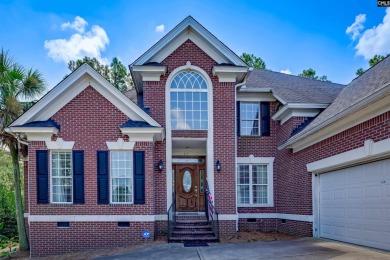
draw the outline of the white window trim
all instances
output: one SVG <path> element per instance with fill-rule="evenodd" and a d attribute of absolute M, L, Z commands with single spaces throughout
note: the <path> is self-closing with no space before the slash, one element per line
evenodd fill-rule
<path fill-rule="evenodd" d="M 65 141 L 61 138 L 58 138 L 54 141 L 45 141 L 46 146 L 48 150 L 72 150 L 75 143 L 75 141 Z"/>
<path fill-rule="evenodd" d="M 172 72 L 172 77 L 169 82 L 169 104 L 167 104 L 169 107 L 169 113 L 171 113 L 171 101 L 170 96 L 172 92 L 178 92 L 176 93 L 183 92 L 185 93 L 190 92 L 194 93 L 196 92 L 203 93 L 207 93 L 209 92 L 210 85 L 209 82 L 205 76 L 197 70 L 193 68 L 193 67 L 189 61 L 188 60 L 185 67 L 187 68 L 177 71 L 174 75 Z M 205 89 L 181 89 L 177 88 L 175 89 L 171 88 L 173 80 L 182 72 L 194 72 L 201 76 L 208 87 Z M 206 132 L 209 128 L 210 120 L 209 122 L 210 116 L 209 117 L 210 111 L 210 107 L 209 102 L 210 104 L 210 95 L 208 94 L 207 97 L 207 128 L 205 129 L 200 128 L 198 129 L 177 129 L 172 127 L 172 118 L 170 115 L 170 121 L 169 123 L 172 130 L 197 131 L 202 131 L 206 130 Z"/>
<path fill-rule="evenodd" d="M 110 204 L 117 205 L 127 205 L 134 204 L 134 163 L 133 150 L 110 150 L 109 157 L 109 193 L 110 199 L 109 197 Z M 112 183 L 111 164 L 111 153 L 114 152 L 130 152 L 131 154 L 130 159 L 131 157 L 132 169 L 131 174 L 132 188 L 132 201 L 130 202 L 113 202 L 112 199 Z"/>
<path fill-rule="evenodd" d="M 108 150 L 133 150 L 136 142 L 132 141 L 128 142 L 124 141 L 123 138 L 118 138 L 117 141 L 113 142 L 108 142 L 107 140 L 106 144 L 108 148 Z"/>
<path fill-rule="evenodd" d="M 260 106 L 260 102 L 256 101 L 240 101 L 239 104 L 240 108 L 239 110 L 240 114 L 239 117 L 240 123 L 240 127 L 239 132 L 240 130 L 240 136 L 245 137 L 256 137 L 261 136 L 261 115 Z M 250 103 L 256 103 L 258 106 L 259 111 L 258 126 L 259 124 L 258 130 L 258 134 L 256 135 L 246 135 L 242 134 L 242 122 L 243 120 L 241 116 L 242 108 L 241 110 L 241 105 L 243 104 L 247 104 Z M 246 120 L 244 121 L 248 121 L 250 120 Z M 256 120 L 252 120 L 250 121 L 254 121 Z"/>
<path fill-rule="evenodd" d="M 73 173 L 73 155 L 72 150 L 66 149 L 56 149 L 54 150 L 50 150 L 50 159 L 49 163 L 50 173 L 50 178 L 49 182 L 50 184 L 50 203 L 53 204 L 73 204 L 74 202 L 74 196 L 73 192 L 74 186 L 73 182 L 74 178 Z M 72 201 L 70 202 L 53 202 L 53 192 L 52 165 L 52 153 L 54 152 L 70 152 L 71 154 L 71 166 L 72 176 L 72 189 L 71 193 L 72 197 Z"/>
<path fill-rule="evenodd" d="M 236 191 L 237 205 L 237 207 L 274 207 L 274 195 L 273 188 L 274 184 L 273 175 L 273 163 L 275 158 L 273 157 L 255 157 L 252 155 L 248 156 L 250 157 L 237 157 L 236 178 L 236 187 L 237 187 L 238 165 L 243 164 L 247 165 L 251 165 L 258 164 L 267 165 L 267 175 L 268 185 L 267 190 L 268 194 L 268 203 L 264 204 L 239 204 L 238 201 L 238 195 Z M 250 198 L 252 198 L 252 195 L 250 191 Z M 250 168 L 250 173 L 251 171 L 251 166 Z"/>

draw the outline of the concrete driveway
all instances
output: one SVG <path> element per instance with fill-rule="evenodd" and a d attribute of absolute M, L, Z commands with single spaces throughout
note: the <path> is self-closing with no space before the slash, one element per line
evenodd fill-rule
<path fill-rule="evenodd" d="M 112 260 L 117 259 L 156 259 L 160 260 L 169 259 L 203 259 L 207 260 L 234 259 L 278 259 L 282 258 L 297 259 L 390 259 L 390 252 L 386 252 L 353 245 L 320 239 L 310 238 L 303 238 L 301 239 L 266 242 L 257 242 L 234 244 L 226 244 L 210 243 L 208 247 L 184 247 L 183 244 L 168 244 L 160 245 L 119 255 L 99 258 L 98 259 Z"/>

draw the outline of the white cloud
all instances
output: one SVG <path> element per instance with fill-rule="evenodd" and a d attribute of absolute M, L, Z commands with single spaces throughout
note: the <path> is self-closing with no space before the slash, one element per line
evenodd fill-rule
<path fill-rule="evenodd" d="M 62 24 L 61 27 L 64 30 L 69 28 L 74 30 L 79 33 L 83 33 L 85 30 L 85 28 L 88 24 L 82 17 L 78 16 L 77 15 L 75 19 L 72 23 L 68 22 Z"/>
<path fill-rule="evenodd" d="M 48 50 L 48 56 L 57 62 L 63 62 L 67 64 L 70 60 L 82 59 L 85 56 L 98 58 L 97 59 L 104 64 L 108 61 L 102 57 L 102 53 L 109 43 L 109 39 L 104 29 L 97 25 L 92 26 L 90 30 L 85 31 L 86 27 L 88 23 L 82 18 L 78 16 L 72 23 L 65 23 L 60 26 L 64 29 L 71 29 L 76 32 L 67 39 L 60 39 L 46 40 L 44 43 L 44 48 Z"/>
<path fill-rule="evenodd" d="M 286 74 L 291 75 L 291 71 L 288 69 L 284 69 L 286 70 L 282 70 L 279 72 Z"/>
<path fill-rule="evenodd" d="M 346 29 L 346 34 L 351 36 L 351 37 L 353 41 L 357 39 L 364 28 L 364 24 L 366 20 L 366 14 L 360 14 L 355 17 L 355 22 Z"/>
<path fill-rule="evenodd" d="M 386 8 L 386 13 L 383 19 L 383 22 L 376 26 L 370 29 L 365 30 L 361 35 L 357 44 L 355 47 L 357 55 L 361 55 L 367 60 L 371 59 L 375 54 L 382 55 L 387 55 L 390 51 L 390 8 Z"/>
<path fill-rule="evenodd" d="M 156 26 L 155 31 L 159 33 L 164 33 L 165 29 L 165 25 L 163 24 Z"/>

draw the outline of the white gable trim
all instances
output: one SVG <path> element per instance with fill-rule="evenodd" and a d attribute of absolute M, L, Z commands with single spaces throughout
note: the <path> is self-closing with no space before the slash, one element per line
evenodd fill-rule
<path fill-rule="evenodd" d="M 149 62 L 161 62 L 189 38 L 192 41 L 200 48 L 204 51 L 211 57 L 219 63 L 231 63 L 238 66 L 247 66 L 239 57 L 207 30 L 194 19 L 190 16 L 188 16 L 166 35 L 133 63 L 132 65 L 142 65 Z"/>
<path fill-rule="evenodd" d="M 274 120 L 280 121 L 281 125 L 282 125 L 286 122 L 292 117 L 314 117 L 320 113 L 322 109 L 324 109 L 330 105 L 328 104 L 304 103 L 289 103 L 285 105 L 271 117 Z"/>
<path fill-rule="evenodd" d="M 377 116 L 386 112 L 389 111 L 390 103 L 390 83 L 386 83 L 382 88 L 361 100 L 350 107 L 342 111 L 318 125 L 306 131 L 304 130 L 287 140 L 288 141 L 277 148 L 281 150 L 285 148 L 292 148 L 294 153 L 304 149 L 312 145 L 328 138 Z"/>
<path fill-rule="evenodd" d="M 13 126 L 21 125 L 33 121 L 43 121 L 47 120 L 73 99 L 87 87 L 91 86 L 127 116 L 134 121 L 143 121 L 148 123 L 153 126 L 161 127 L 158 123 L 140 108 L 132 102 L 124 95 L 114 87 L 103 77 L 87 64 L 84 64 L 72 73 L 49 92 L 36 104 L 30 109 L 10 125 Z"/>

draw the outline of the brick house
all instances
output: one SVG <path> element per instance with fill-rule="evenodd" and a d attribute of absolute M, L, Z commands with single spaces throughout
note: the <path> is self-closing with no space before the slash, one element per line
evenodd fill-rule
<path fill-rule="evenodd" d="M 88 65 L 84 64 L 58 84 L 28 111 L 10 125 L 9 130 L 28 142 L 28 155 L 25 159 L 25 214 L 32 257 L 93 248 L 123 246 L 143 241 L 142 232 L 148 230 L 152 237 L 169 234 L 170 241 L 214 239 L 243 230 L 277 231 L 292 234 L 327 238 L 390 250 L 390 119 L 390 57 L 386 59 L 346 86 L 263 70 L 251 69 L 231 50 L 191 17 L 187 17 L 171 31 L 129 66 L 136 89 L 123 95 Z M 210 230 L 198 237 L 179 225 L 206 221 Z"/>

